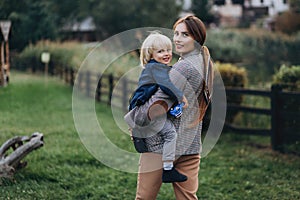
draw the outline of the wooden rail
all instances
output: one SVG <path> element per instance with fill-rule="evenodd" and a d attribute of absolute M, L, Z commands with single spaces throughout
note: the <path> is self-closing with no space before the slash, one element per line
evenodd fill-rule
<path fill-rule="evenodd" d="M 271 145 L 274 150 L 281 150 L 282 145 L 295 141 L 300 141 L 300 92 L 292 92 L 284 91 L 284 88 L 278 85 L 273 85 L 270 90 L 257 90 L 241 88 L 226 88 L 226 94 L 229 95 L 235 94 L 240 95 L 258 96 L 270 99 L 270 108 L 259 108 L 233 104 L 228 101 L 227 109 L 228 111 L 233 110 L 240 112 L 253 113 L 257 115 L 263 115 L 270 116 L 270 128 L 253 128 L 239 127 L 233 124 L 225 123 L 225 129 L 242 134 L 247 134 L 267 136 L 271 136 Z M 134 90 L 129 88 L 136 88 L 137 82 L 123 78 L 121 83 L 122 87 L 118 88 L 114 93 L 115 93 L 114 97 L 119 99 L 118 103 L 112 102 L 112 95 L 116 82 L 120 80 L 120 77 L 115 77 L 111 74 L 107 75 L 94 74 L 88 71 L 78 75 L 78 80 L 80 87 L 85 88 L 85 92 L 88 97 L 94 95 L 96 100 L 100 102 L 104 102 L 120 108 L 126 111 L 128 106 L 128 101 L 133 91 Z M 59 76 L 62 78 L 70 85 L 74 85 L 75 70 L 66 69 L 61 71 L 64 73 Z M 94 85 L 97 84 L 97 91 L 91 91 L 91 85 Z"/>

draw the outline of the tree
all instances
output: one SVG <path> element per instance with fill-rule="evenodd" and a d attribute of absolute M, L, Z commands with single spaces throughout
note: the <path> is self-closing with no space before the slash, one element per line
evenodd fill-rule
<path fill-rule="evenodd" d="M 277 32 L 278 31 L 288 34 L 293 34 L 299 32 L 300 28 L 300 13 L 293 12 L 289 10 L 289 11 L 284 12 L 277 16 L 276 17 L 274 23 L 274 28 Z"/>
<path fill-rule="evenodd" d="M 121 0 L 115 0 L 113 4 L 108 0 L 102 0 L 92 11 L 93 16 L 97 27 L 100 30 L 104 37 L 124 31 L 129 29 L 146 26 L 146 27 L 153 26 L 157 26 L 161 27 L 170 28 L 177 18 L 181 9 L 181 5 L 176 3 L 176 0 L 165 0 L 154 4 L 152 0 L 129 0 L 125 1 Z"/>
<path fill-rule="evenodd" d="M 214 17 L 211 13 L 210 11 L 212 6 L 210 3 L 212 1 L 208 0 L 200 0 L 202 1 L 196 0 L 192 0 L 192 12 L 203 21 L 208 24 L 213 22 L 214 21 Z"/>
<path fill-rule="evenodd" d="M 11 48 L 21 50 L 29 43 L 34 43 L 39 40 L 46 39 L 54 40 L 60 37 L 59 33 L 65 24 L 79 21 L 87 17 L 93 17 L 97 30 L 104 38 L 128 29 L 146 26 L 156 26 L 170 28 L 178 16 L 181 9 L 181 0 L 165 0 L 155 4 L 152 0 L 129 0 L 125 1 L 121 0 L 114 0 L 113 2 L 108 0 L 48 0 L 21 0 L 0 0 L 0 15 L 1 19 L 8 19 L 12 21 L 12 27 L 10 40 Z"/>
<path fill-rule="evenodd" d="M 288 34 L 293 34 L 299 32 L 300 28 L 300 0 L 291 0 L 289 1 L 290 5 L 290 9 L 282 13 L 275 17 L 274 25 L 274 29 L 277 31 L 279 31 Z"/>
<path fill-rule="evenodd" d="M 290 6 L 291 11 L 296 13 L 300 13 L 300 0 L 289 0 Z"/>
<path fill-rule="evenodd" d="M 21 50 L 30 42 L 34 43 L 42 39 L 55 39 L 57 36 L 57 15 L 53 11 L 52 4 L 50 0 L 35 1 L 36 0 L 26 0 L 22 1 L 14 0 L 1 0 L 0 3 L 1 7 L 0 14 L 1 18 L 12 21 L 10 44 L 11 48 L 14 49 Z"/>

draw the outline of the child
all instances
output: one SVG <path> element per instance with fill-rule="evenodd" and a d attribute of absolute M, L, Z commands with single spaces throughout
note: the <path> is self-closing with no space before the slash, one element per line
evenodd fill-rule
<path fill-rule="evenodd" d="M 144 68 L 139 78 L 138 87 L 130 100 L 129 111 L 124 118 L 131 129 L 136 150 L 141 153 L 148 151 L 143 139 L 159 132 L 163 136 L 164 142 L 162 155 L 163 163 L 163 182 L 182 182 L 187 180 L 186 176 L 178 172 L 173 166 L 173 162 L 175 159 L 175 153 L 177 133 L 173 124 L 169 119 L 162 119 L 162 115 L 166 113 L 173 105 L 169 105 L 171 101 L 165 101 L 158 99 L 154 102 L 156 106 L 151 105 L 147 102 L 150 98 L 157 90 L 159 88 L 171 98 L 179 104 L 168 113 L 176 117 L 180 117 L 183 108 L 187 107 L 188 103 L 182 92 L 171 83 L 169 76 L 170 66 L 168 66 L 172 59 L 172 41 L 166 36 L 156 32 L 150 34 L 144 41 L 141 48 L 140 60 Z"/>

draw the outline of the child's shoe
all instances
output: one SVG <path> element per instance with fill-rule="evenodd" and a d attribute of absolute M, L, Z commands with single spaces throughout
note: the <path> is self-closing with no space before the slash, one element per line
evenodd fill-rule
<path fill-rule="evenodd" d="M 183 109 L 184 103 L 181 103 L 171 108 L 169 112 L 170 115 L 176 117 L 174 118 L 178 118 L 181 117 Z"/>
<path fill-rule="evenodd" d="M 165 183 L 179 182 L 183 182 L 187 180 L 187 176 L 184 175 L 180 173 L 173 167 L 171 170 L 163 170 L 162 178 L 162 182 Z"/>

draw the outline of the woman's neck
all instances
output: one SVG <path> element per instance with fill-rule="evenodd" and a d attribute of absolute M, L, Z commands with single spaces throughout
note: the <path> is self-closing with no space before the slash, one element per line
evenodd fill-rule
<path fill-rule="evenodd" d="M 191 55 L 199 54 L 200 53 L 200 49 L 199 51 L 196 47 L 194 50 L 184 53 L 182 53 L 181 52 L 180 57 L 184 57 L 182 58 L 187 57 Z"/>

